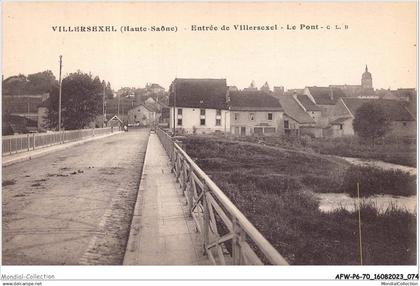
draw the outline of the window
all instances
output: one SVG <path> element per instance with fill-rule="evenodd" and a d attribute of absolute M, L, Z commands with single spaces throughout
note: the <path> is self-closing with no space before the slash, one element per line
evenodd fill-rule
<path fill-rule="evenodd" d="M 177 124 L 178 126 L 182 126 L 182 119 L 178 119 L 177 122 Z"/>
<path fill-rule="evenodd" d="M 200 114 L 201 116 L 205 116 L 206 112 L 206 110 L 204 109 L 200 109 Z"/>
<path fill-rule="evenodd" d="M 268 120 L 273 120 L 273 114 L 272 113 L 268 113 Z"/>
<path fill-rule="evenodd" d="M 234 119 L 235 121 L 239 120 L 239 113 L 234 113 Z"/>
<path fill-rule="evenodd" d="M 289 129 L 289 121 L 288 120 L 284 120 L 284 129 Z"/>
<path fill-rule="evenodd" d="M 341 124 L 339 126 L 341 131 L 342 129 L 343 131 L 343 124 Z"/>
<path fill-rule="evenodd" d="M 252 121 L 254 121 L 255 117 L 255 114 L 254 113 L 250 113 L 249 115 L 249 119 Z"/>
<path fill-rule="evenodd" d="M 255 127 L 254 130 L 254 134 L 262 135 L 263 133 L 263 128 L 261 127 Z"/>
<path fill-rule="evenodd" d="M 408 125 L 406 124 L 408 123 L 404 122 L 402 124 L 404 127 Z"/>
<path fill-rule="evenodd" d="M 216 114 L 217 116 L 221 116 L 221 110 L 216 110 Z"/>
<path fill-rule="evenodd" d="M 177 109 L 177 113 L 178 115 L 182 115 L 182 109 Z"/>
<path fill-rule="evenodd" d="M 275 133 L 276 129 L 275 131 L 275 127 L 267 127 L 265 128 L 264 129 L 264 133 Z"/>
<path fill-rule="evenodd" d="M 205 119 L 200 119 L 200 125 L 203 125 L 201 126 L 205 125 Z"/>
<path fill-rule="evenodd" d="M 221 126 L 221 119 L 216 119 L 216 126 Z"/>
<path fill-rule="evenodd" d="M 134 115 L 134 119 L 137 119 L 137 117 L 138 116 Z"/>

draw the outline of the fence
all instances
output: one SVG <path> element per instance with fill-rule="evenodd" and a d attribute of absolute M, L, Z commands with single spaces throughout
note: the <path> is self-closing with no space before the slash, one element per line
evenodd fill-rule
<path fill-rule="evenodd" d="M 80 140 L 84 138 L 89 137 L 101 135 L 113 132 L 113 127 L 105 127 L 107 128 L 86 129 L 66 131 L 46 133 L 35 133 L 19 135 L 2 136 L 2 156 L 7 155 L 33 150 L 40 148 L 54 145 L 72 141 Z"/>
<path fill-rule="evenodd" d="M 197 228 L 203 238 L 205 252 L 213 264 L 254 265 L 268 264 L 279 265 L 288 265 L 287 261 L 274 248 L 237 208 L 210 178 L 200 169 L 180 146 L 180 144 L 175 142 L 162 130 L 158 127 L 157 134 L 172 163 L 172 170 L 176 177 L 187 200 L 189 210 L 195 222 Z"/>

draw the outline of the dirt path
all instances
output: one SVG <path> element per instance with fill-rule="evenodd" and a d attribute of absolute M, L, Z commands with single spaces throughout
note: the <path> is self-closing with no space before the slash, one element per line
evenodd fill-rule
<path fill-rule="evenodd" d="M 374 167 L 386 170 L 396 169 L 400 170 L 404 172 L 408 172 L 411 175 L 416 175 L 417 171 L 416 168 L 407 166 L 390 163 L 385 162 L 377 160 L 369 159 L 358 158 L 344 157 L 337 156 L 337 157 L 345 160 L 353 165 L 364 166 Z"/>
<path fill-rule="evenodd" d="M 123 258 L 141 173 L 148 136 L 147 130 L 135 130 L 49 154 L 39 158 L 19 163 L 3 168 L 3 190 L 2 194 L 3 214 L 3 264 L 13 265 L 32 264 L 51 265 L 68 264 L 72 265 L 83 264 L 121 264 Z"/>

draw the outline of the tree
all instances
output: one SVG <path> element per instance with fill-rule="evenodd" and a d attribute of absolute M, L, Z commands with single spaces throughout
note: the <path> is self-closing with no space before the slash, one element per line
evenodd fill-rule
<path fill-rule="evenodd" d="M 111 87 L 111 85 L 109 81 L 108 80 L 105 91 L 105 95 L 106 99 L 112 99 L 114 95 L 114 93 Z"/>
<path fill-rule="evenodd" d="M 126 97 L 130 95 L 134 94 L 135 88 L 131 87 L 133 88 L 127 87 L 124 87 L 120 88 L 117 92 L 117 94 L 121 97 Z"/>
<path fill-rule="evenodd" d="M 21 74 L 17 76 L 13 76 L 3 80 L 2 86 L 4 94 L 16 95 L 27 94 L 37 94 L 50 93 L 51 89 L 57 82 L 53 73 L 49 70 L 46 71 L 30 74 L 26 77 L 27 76 Z"/>
<path fill-rule="evenodd" d="M 95 118 L 98 114 L 102 113 L 102 101 L 103 87 L 99 78 L 99 77 L 92 78 L 91 74 L 86 74 L 79 71 L 69 75 L 62 80 L 62 126 L 66 129 L 80 129 L 89 125 Z M 58 85 L 55 85 L 50 95 L 50 104 L 48 114 L 48 122 L 50 127 L 54 128 L 58 128 L 58 103 L 59 89 Z"/>
<path fill-rule="evenodd" d="M 26 91 L 26 86 L 28 82 L 28 81 L 25 75 L 20 74 L 17 76 L 12 76 L 2 81 L 2 90 L 3 94 L 14 95 L 20 95 L 25 93 Z"/>
<path fill-rule="evenodd" d="M 360 108 L 357 109 L 353 123 L 353 128 L 358 136 L 364 139 L 370 139 L 373 145 L 376 138 L 384 136 L 389 130 L 389 121 L 383 108 L 379 104 L 372 102 L 363 104 Z"/>
<path fill-rule="evenodd" d="M 41 72 L 27 75 L 28 82 L 26 86 L 26 90 L 28 94 L 40 94 L 50 92 L 51 89 L 54 84 L 58 83 L 53 73 L 49 70 Z"/>

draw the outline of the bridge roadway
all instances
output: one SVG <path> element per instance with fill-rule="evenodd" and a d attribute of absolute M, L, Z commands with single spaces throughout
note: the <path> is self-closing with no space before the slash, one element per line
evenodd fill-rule
<path fill-rule="evenodd" d="M 61 150 L 47 153 L 40 157 L 3 167 L 2 172 L 2 217 L 3 221 L 2 238 L 2 262 L 6 265 L 77 265 L 81 264 L 114 265 L 122 264 L 125 252 L 143 164 L 148 138 L 148 130 L 132 130 L 127 133 L 123 133 L 74 146 Z"/>

